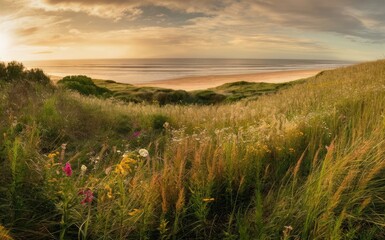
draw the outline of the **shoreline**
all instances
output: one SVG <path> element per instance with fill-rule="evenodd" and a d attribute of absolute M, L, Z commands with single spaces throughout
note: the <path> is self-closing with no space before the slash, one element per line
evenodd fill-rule
<path fill-rule="evenodd" d="M 328 69 L 326 68 L 324 69 L 318 69 L 296 70 L 289 70 L 269 72 L 253 73 L 244 74 L 224 75 L 220 75 L 198 76 L 177 78 L 165 80 L 157 80 L 149 82 L 144 83 L 134 84 L 135 86 L 142 87 L 154 87 L 167 88 L 177 90 L 183 90 L 190 91 L 207 89 L 219 86 L 226 83 L 236 82 L 240 81 L 255 82 L 278 83 L 288 82 L 298 80 L 304 78 L 312 77 L 321 71 Z"/>

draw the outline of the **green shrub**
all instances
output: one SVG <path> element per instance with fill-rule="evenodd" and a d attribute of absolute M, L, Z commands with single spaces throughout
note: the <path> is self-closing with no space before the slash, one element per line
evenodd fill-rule
<path fill-rule="evenodd" d="M 44 85 L 50 84 L 50 78 L 45 74 L 43 70 L 35 68 L 35 69 L 28 70 L 25 72 L 26 76 L 26 80 L 34 82 L 36 82 L 40 83 Z"/>
<path fill-rule="evenodd" d="M 199 104 L 212 104 L 219 103 L 226 99 L 226 96 L 222 95 L 210 90 L 205 90 L 201 91 L 197 91 L 194 95 L 194 102 L 198 103 Z"/>
<path fill-rule="evenodd" d="M 24 76 L 25 78 L 24 66 L 23 64 L 15 61 L 13 61 L 8 63 L 6 69 L 7 75 L 6 80 L 9 81 L 18 81 L 23 80 Z"/>
<path fill-rule="evenodd" d="M 62 79 L 58 82 L 58 84 L 63 86 L 68 89 L 74 90 L 78 92 L 83 95 L 93 95 L 99 97 L 107 97 L 111 96 L 112 91 L 106 88 L 95 85 L 91 78 L 88 77 L 83 75 L 80 75 L 76 76 L 67 76 Z"/>
<path fill-rule="evenodd" d="M 119 115 L 117 118 L 115 126 L 116 126 L 115 128 L 117 133 L 125 135 L 132 131 L 132 127 L 133 125 L 131 120 L 128 116 L 124 115 Z"/>
<path fill-rule="evenodd" d="M 0 80 L 6 80 L 7 76 L 7 71 L 6 66 L 4 62 L 0 62 Z"/>
<path fill-rule="evenodd" d="M 157 114 L 152 116 L 152 128 L 155 130 L 162 130 L 164 127 L 165 122 L 168 122 L 169 120 L 169 118 L 167 116 L 159 114 Z"/>

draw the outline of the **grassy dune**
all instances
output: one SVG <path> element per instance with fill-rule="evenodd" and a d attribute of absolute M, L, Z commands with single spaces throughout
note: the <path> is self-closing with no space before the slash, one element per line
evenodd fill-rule
<path fill-rule="evenodd" d="M 68 91 L 26 82 L 1 83 L 0 96 L 0 231 L 17 239 L 300 239 L 385 239 L 385 233 L 385 137 L 385 61 L 377 61 L 323 72 L 303 82 L 279 91 L 272 95 L 262 95 L 256 100 L 209 106 L 187 105 L 122 104 L 112 99 L 106 100 L 82 96 Z M 230 85 L 220 92 L 235 87 Z"/>
<path fill-rule="evenodd" d="M 141 87 L 129 84 L 120 83 L 110 80 L 104 80 L 92 79 L 85 76 L 68 76 L 59 81 L 59 86 L 76 91 L 84 95 L 90 95 L 105 98 L 112 98 L 123 102 L 144 103 L 156 103 L 162 106 L 168 104 L 183 104 L 181 105 L 193 104 L 206 105 L 222 103 L 229 103 L 241 100 L 255 100 L 258 96 L 275 93 L 284 88 L 303 82 L 300 80 L 287 83 L 255 83 L 242 81 L 233 83 L 228 83 L 217 87 L 204 90 L 189 91 L 168 89 L 155 87 Z"/>

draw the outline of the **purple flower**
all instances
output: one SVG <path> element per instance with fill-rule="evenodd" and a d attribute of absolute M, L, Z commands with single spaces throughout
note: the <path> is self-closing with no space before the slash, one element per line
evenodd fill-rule
<path fill-rule="evenodd" d="M 71 176 L 72 174 L 72 170 L 71 166 L 69 162 L 67 162 L 63 168 L 62 168 L 65 173 L 67 176 Z"/>
<path fill-rule="evenodd" d="M 136 131 L 133 133 L 133 137 L 137 138 L 138 137 L 142 134 L 141 133 L 140 131 Z"/>

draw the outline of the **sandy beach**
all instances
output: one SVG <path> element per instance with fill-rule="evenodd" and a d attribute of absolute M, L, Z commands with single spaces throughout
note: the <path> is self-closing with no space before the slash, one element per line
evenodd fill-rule
<path fill-rule="evenodd" d="M 190 91 L 193 90 L 198 90 L 210 88 L 215 87 L 221 85 L 225 83 L 241 81 L 256 82 L 281 83 L 300 79 L 310 77 L 315 75 L 325 69 L 310 69 L 308 70 L 296 70 L 284 71 L 268 72 L 249 74 L 225 75 L 200 76 L 196 77 L 186 77 L 167 80 L 163 80 L 153 81 L 141 84 L 135 84 L 138 86 L 149 86 L 165 88 L 176 89 L 181 89 Z"/>

